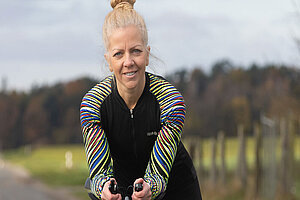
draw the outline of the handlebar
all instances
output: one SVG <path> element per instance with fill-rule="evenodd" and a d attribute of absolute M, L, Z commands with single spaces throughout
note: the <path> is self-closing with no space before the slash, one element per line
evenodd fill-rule
<path fill-rule="evenodd" d="M 122 195 L 122 199 L 127 200 L 131 200 L 131 196 L 133 191 L 133 189 L 137 192 L 143 190 L 143 185 L 142 183 L 138 183 L 134 185 L 134 187 L 131 185 L 126 188 L 118 187 L 118 186 L 115 182 L 115 180 L 111 180 L 110 182 L 109 189 L 112 194 L 116 194 L 119 193 Z M 91 200 L 100 200 L 91 192 L 90 191 L 91 188 L 90 183 L 90 178 L 87 178 L 86 182 L 85 183 L 85 188 L 89 190 L 88 194 Z"/>

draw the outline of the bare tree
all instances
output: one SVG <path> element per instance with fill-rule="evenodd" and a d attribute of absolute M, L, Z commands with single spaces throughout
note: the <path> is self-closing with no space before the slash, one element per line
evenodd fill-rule
<path fill-rule="evenodd" d="M 291 0 L 294 8 L 295 8 L 295 24 L 296 22 L 295 27 L 297 27 L 293 29 L 293 38 L 295 42 L 297 48 L 299 52 L 300 55 L 300 28 L 299 30 L 300 24 L 300 0 Z"/>

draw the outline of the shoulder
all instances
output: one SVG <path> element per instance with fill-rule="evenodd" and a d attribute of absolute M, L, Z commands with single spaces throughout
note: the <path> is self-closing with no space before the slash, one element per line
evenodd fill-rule
<path fill-rule="evenodd" d="M 166 84 L 166 83 L 170 84 L 165 78 L 159 75 L 157 75 L 150 73 L 147 72 L 147 74 L 150 80 L 150 84 L 154 85 L 155 84 Z"/>
<path fill-rule="evenodd" d="M 162 98 L 175 97 L 183 100 L 183 98 L 180 92 L 168 81 L 164 78 L 160 76 L 149 73 L 146 74 L 148 75 L 150 80 L 149 89 L 155 96 Z"/>
<path fill-rule="evenodd" d="M 100 109 L 102 105 L 103 102 L 106 98 L 111 92 L 111 84 L 113 80 L 112 76 L 110 76 L 101 81 L 86 93 L 82 100 L 80 108 L 80 115 L 81 125 L 84 126 L 89 126 L 93 124 L 93 123 L 97 123 L 100 122 Z"/>
<path fill-rule="evenodd" d="M 103 102 L 104 99 L 111 93 L 112 89 L 113 74 L 112 76 L 109 76 L 104 79 L 97 84 L 87 92 L 83 99 L 83 101 L 86 100 L 91 100 Z"/>
<path fill-rule="evenodd" d="M 183 117 L 184 119 L 185 113 L 185 103 L 183 97 L 179 91 L 170 83 L 165 79 L 159 76 L 154 75 L 152 74 L 148 74 L 149 78 L 150 78 L 149 91 L 154 95 L 158 102 L 161 110 L 161 116 L 162 120 L 167 119 L 174 117 L 173 115 L 176 115 L 176 118 Z"/>

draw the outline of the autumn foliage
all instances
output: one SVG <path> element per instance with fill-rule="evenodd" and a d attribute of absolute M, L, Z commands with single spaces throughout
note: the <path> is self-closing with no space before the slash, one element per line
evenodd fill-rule
<path fill-rule="evenodd" d="M 171 82 L 183 93 L 187 106 L 187 113 L 184 134 L 189 135 L 199 135 L 203 137 L 214 136 L 218 131 L 223 130 L 227 136 L 236 136 L 237 124 L 243 124 L 246 133 L 251 135 L 254 122 L 259 121 L 261 114 L 274 118 L 293 117 L 299 124 L 300 118 L 300 70 L 294 67 L 269 65 L 263 66 L 254 65 L 247 67 L 234 66 L 230 61 L 222 60 L 213 65 L 210 74 L 204 73 L 199 67 L 189 71 L 185 69 L 169 74 L 166 78 Z M 79 117 L 79 109 L 82 97 L 97 81 L 87 78 L 84 78 L 65 83 L 58 83 L 52 86 L 42 86 L 33 88 L 30 92 L 2 91 L 0 95 L 0 148 L 13 148 L 28 144 L 45 144 L 78 143 L 82 142 Z"/>

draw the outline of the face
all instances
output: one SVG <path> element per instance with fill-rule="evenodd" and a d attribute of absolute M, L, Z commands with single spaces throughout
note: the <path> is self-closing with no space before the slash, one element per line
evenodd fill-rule
<path fill-rule="evenodd" d="M 142 39 L 142 35 L 137 27 L 132 25 L 126 27 L 117 29 L 110 35 L 109 40 L 109 45 L 105 57 L 109 65 L 110 70 L 115 74 L 117 85 L 119 91 L 132 90 L 144 87 L 145 81 L 145 69 L 149 62 L 149 55 L 150 47 L 146 47 Z"/>

